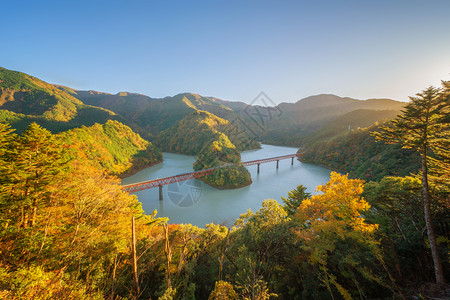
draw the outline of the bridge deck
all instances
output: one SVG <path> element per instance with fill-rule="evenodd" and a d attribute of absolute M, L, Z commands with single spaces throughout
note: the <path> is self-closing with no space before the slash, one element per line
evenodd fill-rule
<path fill-rule="evenodd" d="M 238 163 L 233 164 L 227 164 L 216 167 L 211 168 L 193 172 L 157 179 L 135 183 L 122 186 L 122 189 L 130 193 L 135 192 L 141 191 L 147 189 L 154 188 L 169 184 L 187 180 L 191 179 L 198 178 L 209 175 L 215 170 L 222 167 L 230 166 L 234 165 L 238 165 Z M 298 157 L 302 156 L 302 154 L 292 154 L 288 155 L 250 161 L 239 163 L 245 166 L 255 165 L 265 163 L 286 159 Z"/>

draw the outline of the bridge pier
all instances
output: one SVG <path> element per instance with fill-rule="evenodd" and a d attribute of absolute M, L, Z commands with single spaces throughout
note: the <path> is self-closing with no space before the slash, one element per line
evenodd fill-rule
<path fill-rule="evenodd" d="M 257 167 L 257 174 L 261 173 L 260 172 L 260 165 L 258 162 Z"/>
<path fill-rule="evenodd" d="M 218 167 L 201 170 L 190 173 L 177 175 L 148 181 L 125 185 L 121 188 L 129 193 L 133 193 L 148 189 L 159 187 L 159 198 L 162 206 L 163 194 L 162 186 L 165 185 L 182 181 L 194 178 L 199 178 L 210 174 L 216 169 L 223 166 L 218 166 Z M 291 155 L 286 155 L 243 162 L 242 165 L 247 166 L 257 165 L 257 174 L 261 173 L 260 172 L 260 164 L 272 162 L 276 161 L 276 167 L 278 172 L 279 165 L 279 161 L 285 159 L 291 158 L 291 165 L 295 164 L 293 159 L 303 155 L 304 154 L 289 154 Z"/>

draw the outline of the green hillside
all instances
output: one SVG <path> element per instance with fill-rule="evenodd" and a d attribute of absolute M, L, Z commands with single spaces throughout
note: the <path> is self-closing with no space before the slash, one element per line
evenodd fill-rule
<path fill-rule="evenodd" d="M 103 108 L 86 105 L 66 91 L 59 89 L 54 86 L 34 77 L 20 72 L 8 70 L 0 67 L 0 121 L 7 122 L 20 133 L 31 123 L 35 122 L 55 133 L 84 125 L 89 126 L 97 122 L 102 123 L 112 119 L 121 121 L 122 119 L 114 113 Z"/>
<path fill-rule="evenodd" d="M 123 92 L 115 94 L 111 94 L 92 91 L 81 91 L 75 90 L 65 87 L 59 86 L 60 89 L 69 91 L 76 97 L 87 104 L 102 107 L 112 111 L 126 119 L 128 125 L 143 136 L 149 139 L 157 135 L 162 131 L 171 127 L 196 110 L 204 110 L 222 117 L 224 117 L 234 113 L 231 109 L 217 102 L 217 98 L 203 97 L 197 94 L 187 93 L 179 94 L 172 97 L 167 97 L 160 99 L 151 98 L 147 96 L 139 94 Z"/>
<path fill-rule="evenodd" d="M 300 146 L 304 143 L 304 139 L 340 118 L 351 112 L 360 110 L 383 111 L 389 110 L 399 112 L 403 107 L 405 103 L 387 99 L 380 99 L 358 100 L 350 98 L 344 98 L 334 95 L 323 94 L 309 97 L 301 100 L 295 103 L 282 103 L 276 107 L 282 112 L 274 115 L 271 119 L 267 121 L 266 130 L 264 130 L 262 140 L 267 143 L 285 145 Z M 373 120 L 384 119 L 385 113 L 374 113 L 372 117 L 370 112 L 365 115 L 370 117 L 368 120 Z M 360 118 L 359 122 L 364 122 L 363 113 L 356 113 L 354 117 Z M 371 125 L 366 122 L 365 126 Z"/>
<path fill-rule="evenodd" d="M 314 144 L 317 142 L 321 143 L 325 140 L 334 138 L 347 133 L 352 129 L 365 128 L 373 125 L 377 123 L 382 123 L 392 119 L 401 112 L 398 110 L 380 110 L 362 109 L 358 109 L 343 115 L 308 136 L 304 140 L 303 144 Z"/>
<path fill-rule="evenodd" d="M 369 132 L 378 130 L 378 124 L 373 126 L 351 130 L 333 138 L 322 138 L 306 144 L 300 151 L 305 153 L 301 161 L 322 165 L 334 170 L 349 174 L 352 178 L 360 178 L 366 180 L 379 180 L 386 176 L 405 176 L 417 172 L 420 168 L 420 157 L 414 152 L 406 149 L 402 149 L 400 145 L 390 145 L 383 143 L 375 142 L 375 138 Z"/>
<path fill-rule="evenodd" d="M 304 143 L 304 139 L 349 113 L 360 110 L 367 110 L 372 112 L 366 113 L 367 118 L 363 118 L 362 113 L 352 116 L 361 120 L 353 120 L 357 127 L 371 125 L 366 121 L 373 120 L 378 121 L 390 113 L 378 113 L 378 111 L 394 111 L 399 112 L 405 103 L 387 99 L 376 99 L 360 100 L 325 94 L 308 97 L 293 103 L 282 103 L 274 107 L 259 106 L 263 103 L 257 102 L 251 105 L 236 101 L 227 101 L 211 97 L 206 97 L 191 93 L 185 93 L 159 99 L 151 98 L 144 95 L 122 92 L 115 95 L 92 91 L 78 91 L 64 87 L 59 87 L 69 92 L 85 103 L 105 108 L 114 112 L 127 120 L 127 125 L 147 139 L 151 140 L 163 131 L 170 128 L 195 111 L 200 110 L 206 111 L 226 120 L 250 137 L 264 143 L 295 146 L 299 146 Z"/>
<path fill-rule="evenodd" d="M 303 161 L 317 164 L 325 166 L 331 169 L 346 173 L 355 178 L 362 178 L 366 180 L 378 180 L 385 176 L 405 176 L 419 169 L 419 157 L 413 152 L 403 149 L 397 145 L 389 145 L 382 143 L 376 143 L 370 132 L 378 129 L 379 125 L 394 118 L 401 112 L 398 110 L 381 110 L 359 109 L 348 113 L 338 118 L 332 122 L 304 138 L 302 146 L 300 151 L 304 152 Z"/>
<path fill-rule="evenodd" d="M 259 143 L 248 137 L 245 133 L 240 131 L 227 120 L 220 118 L 209 112 L 199 110 L 195 110 L 169 129 L 165 130 L 158 135 L 155 140 L 155 144 L 164 151 L 180 153 L 192 155 L 197 155 L 201 151 L 203 147 L 216 140 L 224 133 L 238 151 L 261 148 Z"/>
<path fill-rule="evenodd" d="M 64 144 L 68 145 L 70 156 L 75 157 L 79 160 L 92 164 L 96 167 L 106 170 L 108 173 L 118 175 L 128 175 L 136 171 L 162 161 L 162 153 L 158 150 L 149 142 L 143 139 L 127 126 L 117 121 L 110 120 L 103 124 L 98 124 L 88 127 L 75 128 L 59 134 Z"/>
<path fill-rule="evenodd" d="M 193 166 L 194 170 L 200 170 L 227 164 L 241 163 L 241 158 L 239 153 L 236 148 L 227 137 L 224 133 L 219 133 L 217 139 L 204 146 L 197 158 L 197 159 Z M 204 182 L 218 189 L 230 189 L 239 188 L 251 184 L 251 176 L 247 169 L 242 165 L 238 165 L 236 166 L 228 166 L 217 169 L 210 175 L 200 178 Z"/>

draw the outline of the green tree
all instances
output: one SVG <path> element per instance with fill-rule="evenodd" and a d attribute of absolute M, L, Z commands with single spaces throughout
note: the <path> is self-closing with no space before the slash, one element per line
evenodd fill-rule
<path fill-rule="evenodd" d="M 15 140 L 17 139 L 17 135 L 12 133 L 15 130 L 11 128 L 9 124 L 0 122 L 0 216 L 1 216 L 0 220 L 3 225 L 3 229 L 7 230 L 10 220 L 10 210 L 7 206 L 10 192 L 9 188 L 11 185 L 11 175 L 14 171 L 13 163 L 11 159 L 11 150 L 15 148 Z"/>
<path fill-rule="evenodd" d="M 284 208 L 288 214 L 289 215 L 294 215 L 297 209 L 300 205 L 302 201 L 310 197 L 311 195 L 310 193 L 306 192 L 306 187 L 302 185 L 298 185 L 293 191 L 288 192 L 288 197 L 286 198 L 282 197 L 282 199 L 284 203 Z"/>
<path fill-rule="evenodd" d="M 5 199 L 5 205 L 10 212 L 11 219 L 16 222 L 17 226 L 23 228 L 35 225 L 37 214 L 39 209 L 49 198 L 51 191 L 51 186 L 55 184 L 56 176 L 62 169 L 67 162 L 64 158 L 63 153 L 64 150 L 52 134 L 47 130 L 41 127 L 37 123 L 32 123 L 23 133 L 15 147 L 9 146 L 6 150 L 6 155 L 8 162 L 8 173 L 1 190 L 2 195 Z"/>
<path fill-rule="evenodd" d="M 423 203 L 421 193 L 421 182 L 418 178 L 410 177 L 385 177 L 379 182 L 369 182 L 364 187 L 364 197 L 371 204 L 371 208 L 367 215 L 368 220 L 380 225 L 381 243 L 386 253 L 385 258 L 390 261 L 389 265 L 395 268 L 396 276 L 401 283 L 405 280 L 423 281 L 428 279 L 427 275 L 433 273 L 432 266 L 429 270 L 427 263 L 429 260 L 426 249 L 426 236 L 424 236 L 425 223 L 423 213 Z"/>
<path fill-rule="evenodd" d="M 417 150 L 421 157 L 422 193 L 425 222 L 433 260 L 436 280 L 437 284 L 445 284 L 445 279 L 444 274 L 437 246 L 435 230 L 433 224 L 430 206 L 431 201 L 429 185 L 429 170 L 440 172 L 446 169 L 448 175 L 449 165 L 450 149 L 449 145 L 450 135 L 450 122 L 448 122 L 448 112 L 450 104 L 449 99 L 449 87 L 448 83 L 444 83 L 444 92 L 432 86 L 415 95 L 417 97 L 410 97 L 411 101 L 405 107 L 400 114 L 379 132 L 373 134 L 377 139 L 389 143 L 396 143 L 401 144 L 404 148 Z"/>

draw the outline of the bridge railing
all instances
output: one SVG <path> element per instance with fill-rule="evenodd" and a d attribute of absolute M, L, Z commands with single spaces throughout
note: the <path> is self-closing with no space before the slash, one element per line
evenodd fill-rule
<path fill-rule="evenodd" d="M 163 178 L 145 181 L 126 185 L 122 185 L 122 189 L 130 193 L 158 187 L 186 180 L 200 178 L 211 174 L 215 170 L 223 167 L 237 165 L 241 164 L 247 166 L 253 165 L 286 159 L 291 158 L 299 157 L 304 154 L 293 154 L 257 160 L 255 160 L 240 163 L 226 164 L 219 166 L 207 169 L 172 176 Z"/>

